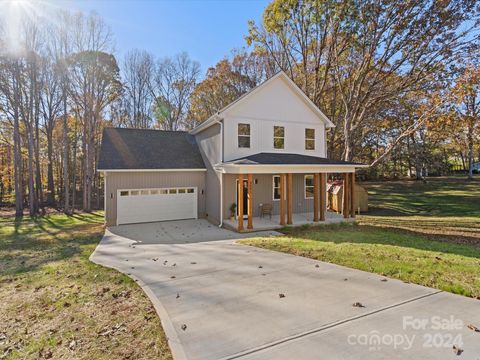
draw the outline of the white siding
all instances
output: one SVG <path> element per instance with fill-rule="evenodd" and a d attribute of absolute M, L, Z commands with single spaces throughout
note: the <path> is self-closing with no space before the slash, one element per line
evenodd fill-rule
<path fill-rule="evenodd" d="M 325 157 L 325 124 L 309 107 L 303 99 L 295 93 L 288 83 L 281 78 L 277 78 L 266 86 L 234 107 L 225 115 L 224 126 L 225 139 L 224 144 L 224 160 L 227 161 L 261 152 L 283 152 Z M 250 148 L 238 148 L 237 129 L 239 123 L 249 123 L 251 132 Z M 283 150 L 274 149 L 273 142 L 273 126 L 285 126 L 285 145 Z M 305 128 L 315 128 L 315 150 L 305 150 Z"/>
<path fill-rule="evenodd" d="M 221 175 L 215 171 L 213 167 L 217 164 L 222 162 L 221 126 L 219 124 L 215 124 L 196 135 L 196 140 L 200 151 L 207 169 L 205 178 L 206 180 L 206 189 L 205 214 L 208 220 L 216 224 L 220 224 L 220 196 L 221 188 L 220 183 Z"/>

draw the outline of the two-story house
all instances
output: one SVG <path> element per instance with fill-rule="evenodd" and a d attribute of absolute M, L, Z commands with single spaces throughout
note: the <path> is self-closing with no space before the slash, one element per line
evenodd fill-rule
<path fill-rule="evenodd" d="M 327 158 L 326 131 L 334 125 L 295 84 L 285 73 L 280 72 L 224 108 L 189 132 L 110 128 L 104 131 L 98 168 L 105 175 L 105 213 L 107 226 L 132 223 L 197 218 L 202 217 L 217 225 L 224 225 L 243 231 L 262 228 L 271 228 L 295 223 L 297 218 L 314 222 L 325 221 L 328 216 L 326 183 L 328 173 L 342 173 L 345 183 L 343 217 L 355 216 L 354 201 L 355 168 L 362 165 Z"/>

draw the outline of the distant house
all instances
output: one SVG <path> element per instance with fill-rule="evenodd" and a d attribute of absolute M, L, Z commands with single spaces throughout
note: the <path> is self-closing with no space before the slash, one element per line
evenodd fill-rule
<path fill-rule="evenodd" d="M 98 169 L 105 174 L 105 213 L 107 226 L 113 225 L 204 217 L 214 224 L 224 224 L 225 220 L 233 221 L 234 227 L 240 231 L 255 229 L 255 222 L 266 208 L 283 224 L 293 223 L 294 214 L 311 213 L 314 220 L 325 221 L 326 203 L 326 173 L 341 173 L 347 181 L 347 198 L 353 189 L 355 169 L 364 165 L 327 158 L 326 130 L 335 126 L 293 82 L 285 73 L 281 72 L 221 110 L 189 132 L 110 128 L 104 130 Z M 345 206 L 345 218 L 353 214 L 353 200 L 351 194 Z"/>

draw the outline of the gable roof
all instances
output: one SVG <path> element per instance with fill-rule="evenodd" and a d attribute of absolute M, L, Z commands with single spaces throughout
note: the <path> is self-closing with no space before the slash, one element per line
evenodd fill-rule
<path fill-rule="evenodd" d="M 358 163 L 342 161 L 343 160 L 335 160 L 326 158 L 307 155 L 288 153 L 259 153 L 226 162 L 226 164 L 245 165 L 349 165 L 363 167 L 364 165 Z"/>
<path fill-rule="evenodd" d="M 194 137 L 186 132 L 182 131 L 167 131 L 140 129 L 118 128 L 104 128 L 98 166 L 98 170 L 141 170 L 176 169 L 205 169 L 204 163 Z"/>
<path fill-rule="evenodd" d="M 191 134 L 196 134 L 212 125 L 219 119 L 222 118 L 223 114 L 236 106 L 253 95 L 268 84 L 279 78 L 282 78 L 296 95 L 300 97 L 304 102 L 325 124 L 328 129 L 336 126 L 328 118 L 306 95 L 284 71 L 280 71 L 275 75 L 252 89 L 248 92 L 244 94 L 237 99 L 220 110 L 205 121 L 190 131 Z"/>

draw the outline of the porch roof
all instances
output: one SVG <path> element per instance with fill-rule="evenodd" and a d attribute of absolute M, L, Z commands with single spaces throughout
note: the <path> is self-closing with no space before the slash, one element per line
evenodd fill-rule
<path fill-rule="evenodd" d="M 354 172 L 356 168 L 367 167 L 367 165 L 357 163 L 300 154 L 284 153 L 270 153 L 262 152 L 222 163 L 217 165 L 216 169 L 224 173 L 283 173 L 288 172 L 293 173 L 324 172 L 328 173 L 337 172 Z"/>

